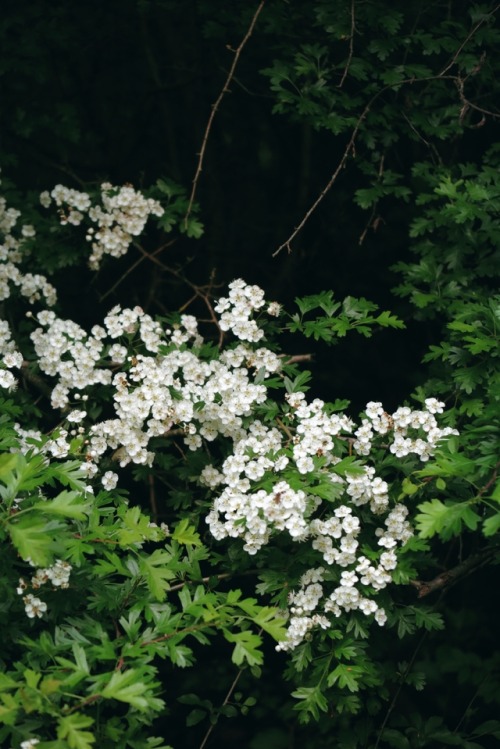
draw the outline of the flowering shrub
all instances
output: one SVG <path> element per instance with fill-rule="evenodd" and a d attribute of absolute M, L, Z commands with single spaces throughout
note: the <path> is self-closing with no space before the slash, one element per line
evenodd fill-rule
<path fill-rule="evenodd" d="M 305 721 L 328 709 L 328 699 L 347 712 L 359 709 L 350 693 L 384 682 L 362 641 L 370 621 L 397 626 L 400 617 L 392 594 L 396 584 L 408 583 L 414 573 L 412 551 L 427 548 L 414 534 L 413 475 L 433 476 L 449 438 L 459 433 L 451 426 L 441 426 L 444 403 L 425 393 L 419 408 L 400 407 L 390 415 L 379 402 L 369 402 L 358 423 L 346 413 L 346 404 L 307 399 L 307 375 L 278 345 L 280 329 L 331 340 L 353 329 L 367 335 L 375 325 L 401 326 L 398 320 L 365 300 L 334 301 L 330 292 L 298 300 L 299 313 L 288 316 L 277 302 L 266 301 L 264 291 L 237 278 L 212 309 L 220 345 L 201 333 L 199 320 L 187 313 L 158 321 L 141 309 L 116 306 L 89 331 L 55 312 L 56 292 L 46 278 L 27 273 L 23 242 L 35 234 L 33 226 L 18 226 L 19 214 L 1 203 L 0 289 L 3 301 L 19 296 L 36 307 L 19 328 L 0 320 L 0 385 L 5 392 L 0 432 L 3 452 L 0 462 L 3 627 L 12 632 L 0 673 L 0 737 L 14 746 L 82 749 L 113 746 L 161 747 L 150 728 L 170 697 L 158 663 L 161 658 L 180 668 L 194 664 L 197 645 L 207 645 L 219 632 L 232 647 L 232 662 L 257 674 L 263 659 L 263 633 L 274 639 L 276 650 L 288 652 L 297 669 L 311 676 L 293 692 Z M 90 267 L 97 269 L 105 255 L 122 256 L 151 216 L 162 217 L 162 204 L 128 187 L 104 185 L 99 206 L 89 195 L 59 186 L 41 196 L 44 207 L 55 201 L 62 224 L 90 223 L 85 236 L 91 244 Z M 24 371 L 42 380 L 58 425 L 33 408 L 23 408 L 21 380 Z M 231 583 L 255 562 L 256 599 Z M 412 615 L 430 628 L 441 626 L 440 616 L 420 606 Z M 150 488 L 149 508 L 140 489 L 130 491 L 131 477 Z M 336 642 L 337 663 L 324 653 Z M 314 308 L 322 311 L 315 320 L 305 319 Z M 156 481 L 167 487 L 157 498 Z M 117 701 L 128 712 L 116 715 Z"/>

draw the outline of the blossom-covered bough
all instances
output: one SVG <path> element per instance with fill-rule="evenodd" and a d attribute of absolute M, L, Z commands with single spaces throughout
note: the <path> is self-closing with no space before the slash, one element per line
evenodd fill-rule
<path fill-rule="evenodd" d="M 83 486 L 85 510 L 72 505 L 75 492 L 53 502 L 49 509 L 77 519 L 90 512 L 94 494 L 119 491 L 121 470 L 129 466 L 155 470 L 155 462 L 171 447 L 203 458 L 196 480 L 204 508 L 199 531 L 209 530 L 213 547 L 236 545 L 255 559 L 278 542 L 292 549 L 295 573 L 281 582 L 286 593 L 273 615 L 286 621 L 279 631 L 277 651 L 294 651 L 316 631 L 330 631 L 342 617 L 359 614 L 384 625 L 388 614 L 382 597 L 398 569 L 399 555 L 413 535 L 410 510 L 401 484 L 417 465 L 430 460 L 439 444 L 456 431 L 438 424 L 445 405 L 432 397 L 423 399 L 421 410 L 403 406 L 390 415 L 378 401 L 368 403 L 359 423 L 330 403 L 309 397 L 266 331 L 286 317 L 279 303 L 266 300 L 263 289 L 236 278 L 212 309 L 224 345 L 208 346 L 194 315 L 181 314 L 170 324 L 160 323 L 140 307 L 114 307 L 89 331 L 53 311 L 57 293 L 45 277 L 26 272 L 25 242 L 35 237 L 34 227 L 18 225 L 20 214 L 0 201 L 0 294 L 3 301 L 16 294 L 37 308 L 28 311 L 29 338 L 21 341 L 6 319 L 0 321 L 0 386 L 7 393 L 15 391 L 20 370 L 34 366 L 45 382 L 52 409 L 60 415 L 61 423 L 46 436 L 32 424 L 16 420 L 14 453 L 40 456 L 49 468 L 59 461 L 76 460 L 76 486 Z M 56 203 L 62 224 L 88 224 L 86 238 L 92 245 L 90 267 L 98 268 L 105 255 L 120 257 L 143 230 L 149 217 L 162 215 L 162 205 L 129 187 L 117 188 L 104 184 L 99 205 L 93 205 L 90 195 L 60 186 L 41 196 L 44 207 Z M 50 618 L 50 595 L 63 596 L 72 583 L 75 561 L 52 555 L 52 562 L 36 563 L 16 535 L 17 519 L 29 510 L 22 495 L 12 497 L 8 521 L 25 566 L 16 588 L 29 620 Z M 140 531 L 129 530 L 140 518 L 136 514 L 125 534 L 140 549 L 144 540 L 166 545 L 172 533 L 167 525 L 151 522 Z M 162 585 L 150 583 L 160 601 L 174 572 L 164 571 Z M 106 418 L 92 418 L 94 404 L 106 401 Z M 254 612 L 254 621 L 265 628 L 267 620 Z M 113 539 L 95 538 L 96 543 L 121 543 Z M 43 509 L 44 496 L 33 507 Z M 101 694 L 114 694 L 109 686 Z"/>
<path fill-rule="evenodd" d="M 229 284 L 229 295 L 215 306 L 220 328 L 245 342 L 221 352 L 219 358 L 204 362 L 197 353 L 203 342 L 194 317 L 183 314 L 176 330 L 164 329 L 140 308 L 128 309 L 115 308 L 88 334 L 74 322 L 60 319 L 48 309 L 33 316 L 39 326 L 30 334 L 41 372 L 56 379 L 51 398 L 53 408 L 63 409 L 89 395 L 81 392 L 97 385 L 112 385 L 115 418 L 76 429 L 72 425 L 85 423 L 87 410 L 75 409 L 65 416 L 69 426 L 44 448 L 57 458 L 69 455 L 69 439 L 77 433 L 87 433 L 87 461 L 81 466 L 89 479 L 99 474 L 100 459 L 113 450 L 122 467 L 130 463 L 152 465 L 155 453 L 147 449 L 151 440 L 178 425 L 185 431 L 184 442 L 192 451 L 220 437 L 231 439 L 233 450 L 219 469 L 207 464 L 199 481 L 214 490 L 223 487 L 206 519 L 214 538 L 243 538 L 246 552 L 253 555 L 279 531 L 299 542 L 309 541 L 327 565 L 341 568 L 339 586 L 322 602 L 326 613 L 357 608 L 384 623 L 385 613 L 359 591 L 355 584 L 379 590 L 387 585 L 398 560 L 393 550 L 412 536 L 405 505 L 389 506 L 388 487 L 368 462 L 350 471 L 336 472 L 338 445 L 349 438 L 354 455 L 369 457 L 375 437 L 385 436 L 387 449 L 401 459 L 412 452 L 425 462 L 440 441 L 455 430 L 439 428 L 435 416 L 445 405 L 429 397 L 422 412 L 403 407 L 390 416 L 379 403 L 369 402 L 359 428 L 347 415 L 329 414 L 322 400 L 307 401 L 304 392 L 287 393 L 284 406 L 287 428 L 270 427 L 251 417 L 268 396 L 265 379 L 280 370 L 281 359 L 270 349 L 248 345 L 262 340 L 266 334 L 253 317 L 262 308 L 272 317 L 280 314 L 279 304 L 265 302 L 263 290 L 239 279 Z M 92 267 L 96 267 L 105 253 L 117 256 L 126 253 L 133 234 L 141 234 L 149 214 L 161 215 L 162 207 L 128 187 L 117 189 L 103 184 L 103 208 L 92 208 L 89 196 L 60 186 L 41 198 L 46 207 L 53 201 L 70 209 L 60 220 L 79 225 L 85 211 L 100 228 L 93 239 Z M 10 233 L 20 215 L 4 206 L 2 230 L 8 238 L 3 248 L 3 296 L 7 297 L 9 279 L 31 303 L 42 296 L 50 307 L 55 303 L 55 291 L 42 276 L 23 275 L 14 263 L 21 261 L 20 244 Z M 288 640 L 281 647 L 293 647 L 312 625 L 328 626 L 325 616 L 303 616 L 317 609 L 323 596 L 323 567 L 303 573 L 300 592 L 289 594 L 292 615 Z M 361 525 L 355 509 L 367 505 L 384 523 L 376 532 L 376 545 L 386 548 L 375 566 L 357 552 Z M 331 517 L 317 516 L 322 503 L 306 477 L 315 471 L 314 457 L 322 457 L 322 472 L 331 483 L 339 502 Z M 22 355 L 14 349 L 7 323 L 2 320 L 2 387 L 11 388 L 16 384 L 11 369 L 21 367 Z M 303 489 L 293 489 L 283 476 L 292 473 L 305 477 Z M 109 470 L 101 476 L 104 488 L 114 488 L 119 477 Z M 269 491 L 255 487 L 270 473 L 274 480 Z M 33 235 L 32 227 L 21 227 L 21 237 Z M 133 353 L 138 344 L 146 353 Z"/>
<path fill-rule="evenodd" d="M 194 452 L 221 438 L 231 446 L 221 465 L 206 464 L 198 480 L 215 495 L 205 521 L 215 539 L 242 539 L 244 551 L 254 556 L 280 532 L 302 546 L 306 543 L 317 552 L 319 565 L 303 572 L 299 589 L 289 594 L 288 638 L 277 646 L 285 651 L 296 647 L 312 627 L 330 627 L 331 618 L 356 609 L 382 624 L 386 621 L 385 611 L 376 603 L 377 593 L 390 583 L 397 564 L 397 551 L 413 535 L 406 505 L 391 501 L 388 483 L 377 474 L 370 455 L 381 446 L 400 460 L 411 454 L 426 462 L 440 441 L 455 431 L 439 427 L 436 417 L 444 405 L 433 398 L 426 399 L 423 411 L 402 407 L 390 416 L 379 402 L 368 403 L 359 427 L 345 414 L 331 413 L 319 398 L 309 402 L 302 390 L 287 393 L 273 424 L 263 423 L 258 416 L 270 395 L 265 380 L 281 371 L 282 358 L 264 345 L 266 316 L 280 316 L 280 305 L 266 302 L 264 290 L 238 279 L 229 284 L 229 294 L 215 305 L 219 328 L 239 340 L 208 360 L 200 354 L 203 342 L 195 317 L 182 315 L 176 328 L 163 327 L 139 307 L 129 309 L 116 306 L 90 332 L 46 309 L 31 316 L 36 326 L 30 335 L 40 371 L 52 380 L 51 405 L 64 410 L 65 426 L 43 449 L 55 458 L 67 457 L 73 437 L 84 434 L 86 459 L 81 466 L 89 481 L 99 480 L 106 489 L 114 489 L 119 476 L 106 468 L 111 454 L 118 465 L 155 463 L 154 440 L 180 427 L 185 446 Z M 61 222 L 79 225 L 86 214 L 99 229 L 89 229 L 87 239 L 92 241 L 91 267 L 96 268 L 106 253 L 116 257 L 126 252 L 133 236 L 141 234 L 149 215 L 161 215 L 161 205 L 128 187 L 116 188 L 102 185 L 102 206 L 93 206 L 88 195 L 59 186 L 41 197 L 45 207 L 53 200 L 61 209 Z M 2 296 L 8 297 L 10 281 L 31 302 L 43 299 L 48 307 L 55 303 L 55 291 L 45 279 L 20 272 L 22 237 L 33 235 L 32 227 L 21 227 L 19 240 L 12 235 L 19 215 L 3 205 Z M 2 321 L 0 385 L 8 389 L 16 386 L 12 370 L 21 366 L 23 357 L 13 344 L 7 323 Z M 111 388 L 114 417 L 92 424 L 85 406 L 97 387 Z M 46 605 L 29 594 L 25 596 L 27 616 L 42 616 Z M 50 570 L 37 570 L 38 579 L 56 580 Z M 372 531 L 369 543 L 364 537 L 367 527 Z"/>

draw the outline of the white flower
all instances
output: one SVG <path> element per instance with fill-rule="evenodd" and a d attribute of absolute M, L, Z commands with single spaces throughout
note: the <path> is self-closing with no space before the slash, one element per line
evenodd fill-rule
<path fill-rule="evenodd" d="M 109 491 L 114 489 L 116 487 L 118 480 L 118 475 L 111 471 L 107 471 L 102 478 L 102 484 L 105 489 Z"/>
<path fill-rule="evenodd" d="M 45 208 L 49 207 L 52 201 L 52 199 L 49 192 L 45 191 L 40 194 L 40 201 L 41 205 Z"/>
<path fill-rule="evenodd" d="M 34 749 L 35 745 L 39 743 L 39 739 L 35 738 L 27 740 L 23 741 L 22 741 L 20 745 L 20 749 Z"/>
<path fill-rule="evenodd" d="M 27 594 L 23 599 L 25 606 L 25 610 L 28 617 L 31 618 L 37 617 L 40 619 L 47 610 L 47 604 L 31 594 Z"/>
<path fill-rule="evenodd" d="M 435 398 L 426 398 L 425 401 L 425 406 L 427 411 L 432 414 L 443 413 L 444 408 L 445 404 L 439 401 Z"/>
<path fill-rule="evenodd" d="M 271 316 L 277 317 L 280 315 L 282 307 L 283 306 L 276 302 L 270 302 L 267 308 L 267 313 Z"/>
<path fill-rule="evenodd" d="M 10 353 L 6 353 L 3 359 L 3 363 L 8 369 L 15 368 L 21 368 L 23 361 L 23 357 L 21 353 L 16 351 Z"/>
<path fill-rule="evenodd" d="M 15 390 L 17 386 L 17 381 L 13 374 L 9 371 L 4 369 L 0 369 L 0 386 L 8 390 Z"/>
<path fill-rule="evenodd" d="M 54 565 L 46 570 L 45 571 L 48 578 L 54 587 L 67 588 L 69 585 L 69 579 L 72 568 L 70 564 L 61 560 L 56 560 Z"/>
<path fill-rule="evenodd" d="M 83 410 L 73 410 L 66 417 L 68 421 L 73 422 L 79 422 L 83 420 L 87 415 L 87 412 Z"/>

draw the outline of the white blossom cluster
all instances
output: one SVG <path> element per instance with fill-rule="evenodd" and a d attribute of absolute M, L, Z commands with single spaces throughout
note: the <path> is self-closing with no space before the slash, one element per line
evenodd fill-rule
<path fill-rule="evenodd" d="M 102 183 L 101 188 L 101 204 L 92 205 L 90 195 L 58 184 L 50 193 L 46 191 L 41 194 L 40 201 L 44 207 L 49 207 L 53 200 L 59 209 L 60 223 L 64 225 L 69 224 L 80 225 L 86 216 L 95 225 L 88 228 L 86 238 L 91 244 L 92 250 L 89 260 L 89 265 L 94 270 L 98 269 L 104 255 L 110 255 L 116 258 L 125 254 L 134 238 L 142 233 L 148 219 L 151 215 L 159 217 L 163 216 L 164 210 L 158 202 L 145 196 L 130 185 L 115 187 L 109 183 Z"/>
<path fill-rule="evenodd" d="M 220 316 L 219 325 L 222 331 L 232 331 L 239 339 L 256 342 L 264 338 L 264 331 L 260 329 L 256 321 L 251 319 L 253 312 L 265 306 L 264 291 L 257 286 L 247 285 L 242 279 L 238 279 L 229 284 L 229 295 L 220 299 L 214 309 Z M 280 312 L 270 304 L 271 310 L 268 314 L 275 315 Z"/>
<path fill-rule="evenodd" d="M 98 325 L 93 327 L 89 336 L 79 325 L 72 321 L 59 319 L 52 311 L 45 310 L 34 316 L 42 327 L 37 328 L 31 335 L 40 368 L 46 375 L 57 377 L 58 381 L 51 395 L 51 403 L 54 408 L 65 408 L 69 402 L 69 391 L 82 390 L 93 384 L 108 385 L 112 378 L 112 370 L 97 366 L 104 353 L 102 338 L 105 333 Z"/>
<path fill-rule="evenodd" d="M 378 528 L 375 532 L 379 545 L 389 549 L 382 552 L 376 565 L 364 555 L 355 555 L 358 547 L 359 519 L 352 516 L 352 509 L 344 505 L 336 508 L 333 516 L 326 521 L 313 520 L 311 524 L 313 537 L 318 529 L 340 541 L 336 556 L 332 560 L 324 555 L 324 560 L 332 567 L 334 563 L 340 567 L 351 567 L 341 571 L 338 583 L 329 594 L 325 596 L 323 586 L 325 567 L 309 569 L 301 578 L 299 590 L 289 593 L 289 606 L 290 618 L 288 623 L 287 638 L 278 645 L 277 650 L 291 650 L 301 643 L 307 632 L 315 626 L 330 627 L 330 621 L 324 614 L 332 614 L 336 617 L 353 610 L 358 610 L 367 615 L 373 615 L 378 624 L 383 625 L 387 618 L 385 612 L 371 596 L 386 587 L 392 580 L 391 571 L 397 567 L 397 558 L 394 548 L 399 544 L 404 545 L 413 534 L 407 518 L 408 510 L 404 505 L 397 504 L 385 520 L 386 529 Z M 311 546 L 322 551 L 318 546 L 317 537 Z M 343 546 L 342 539 L 348 539 Z M 321 606 L 320 612 L 314 611 Z"/>
<path fill-rule="evenodd" d="M 255 405 L 264 401 L 267 394 L 264 384 L 254 384 L 252 371 L 258 371 L 264 378 L 279 370 L 282 361 L 276 354 L 265 348 L 254 349 L 243 343 L 222 353 L 219 358 L 208 362 L 199 358 L 197 350 L 203 341 L 198 331 L 196 318 L 183 314 L 178 325 L 164 329 L 140 308 L 126 309 L 116 307 L 105 317 L 103 326 L 93 326 L 90 335 L 74 322 L 57 318 L 51 311 L 44 310 L 35 317 L 40 326 L 31 334 L 40 368 L 45 374 L 57 378 L 51 397 L 53 408 L 65 408 L 74 400 L 87 397 L 79 392 L 94 385 L 107 385 L 111 388 L 115 417 L 95 424 L 89 429 L 88 458 L 85 469 L 89 478 L 97 473 L 97 465 L 102 455 L 111 450 L 122 467 L 129 463 L 150 464 L 154 457 L 148 446 L 150 439 L 165 434 L 175 426 L 183 429 L 185 445 L 192 450 L 200 448 L 203 439 L 210 441 L 220 435 L 236 439 L 240 432 L 244 417 L 250 415 Z M 88 414 L 83 408 L 71 409 L 66 418 L 71 426 L 83 422 Z M 142 349 L 143 353 L 129 354 L 130 347 Z M 162 346 L 171 348 L 167 353 L 159 353 Z"/>
<path fill-rule="evenodd" d="M 7 299 L 11 293 L 11 285 L 17 287 L 21 295 L 27 298 L 31 303 L 43 299 L 49 306 L 54 304 L 56 299 L 56 293 L 54 288 L 44 276 L 38 274 L 24 273 L 20 270 L 19 265 L 23 259 L 23 246 L 26 240 L 35 236 L 34 226 L 24 224 L 17 228 L 20 212 L 14 208 L 8 207 L 4 197 L 0 196 L 0 301 Z"/>
<path fill-rule="evenodd" d="M 48 582 L 50 582 L 54 589 L 64 589 L 69 587 L 69 579 L 72 568 L 70 564 L 62 560 L 56 560 L 55 564 L 47 568 L 39 568 L 31 578 L 30 584 L 33 590 L 37 590 Z M 29 618 L 42 617 L 47 610 L 47 604 L 39 598 L 31 593 L 25 594 L 29 584 L 22 578 L 20 578 L 17 589 L 18 595 L 22 595 L 26 614 Z"/>
<path fill-rule="evenodd" d="M 83 434 L 83 428 L 69 431 L 63 428 L 59 428 L 53 431 L 50 437 L 44 436 L 41 431 L 32 429 L 25 429 L 18 423 L 13 424 L 17 439 L 17 447 L 12 447 L 10 451 L 25 454 L 29 452 L 35 454 L 42 454 L 52 458 L 61 459 L 67 457 L 69 453 L 71 439 L 77 434 Z M 18 503 L 22 502 L 22 498 L 19 498 L 14 501 Z M 89 492 L 92 489 L 88 487 Z"/>
<path fill-rule="evenodd" d="M 54 304 L 56 300 L 56 293 L 54 288 L 44 276 L 38 274 L 24 273 L 19 267 L 24 258 L 25 254 L 23 246 L 26 240 L 35 236 L 35 231 L 32 226 L 25 224 L 17 227 L 20 212 L 13 208 L 8 207 L 5 198 L 0 195 L 0 302 L 10 297 L 13 287 L 31 303 L 41 300 L 49 306 Z M 0 319 L 0 387 L 13 391 L 18 384 L 14 374 L 9 370 L 21 367 L 23 359 L 14 342 L 9 324 L 6 320 Z"/>
<path fill-rule="evenodd" d="M 292 592 L 289 597 L 290 615 L 287 638 L 277 649 L 288 650 L 296 647 L 311 628 L 331 626 L 328 614 L 338 617 L 344 612 L 357 609 L 366 615 L 373 615 L 379 624 L 386 622 L 386 614 L 372 598 L 392 581 L 391 571 L 397 566 L 396 548 L 405 544 L 412 535 L 405 505 L 397 504 L 389 510 L 389 488 L 387 482 L 376 476 L 373 466 L 365 465 L 351 474 L 340 475 L 335 471 L 340 459 L 333 453 L 339 442 L 354 431 L 355 424 L 344 415 L 327 414 L 324 403 L 317 399 L 308 404 L 303 393 L 292 393 L 286 397 L 290 408 L 287 431 L 267 426 L 258 421 L 253 422 L 243 436 L 235 441 L 233 452 L 223 463 L 220 470 L 208 465 L 199 477 L 203 484 L 220 491 L 206 520 L 215 539 L 242 537 L 247 553 L 254 554 L 268 543 L 273 533 L 286 532 L 294 541 L 307 542 L 318 552 L 329 569 L 339 571 L 338 584 L 327 595 L 323 592 L 321 571 L 312 570 L 302 579 L 300 590 Z M 338 486 L 343 498 L 328 517 L 320 499 L 314 494 L 314 478 L 303 482 L 303 488 L 292 488 L 285 476 L 302 476 L 315 471 L 314 456 L 322 458 L 321 471 L 329 481 Z M 371 562 L 360 551 L 359 537 L 363 529 L 362 520 L 355 510 L 366 505 L 375 517 L 384 516 L 383 522 L 372 534 L 372 547 L 378 557 L 378 562 Z M 259 483 L 270 473 L 273 477 L 272 489 L 259 488 Z M 321 505 L 323 514 L 319 518 L 317 511 Z M 443 437 L 448 435 L 449 430 L 442 430 Z"/>
<path fill-rule="evenodd" d="M 384 411 L 381 403 L 375 402 L 368 403 L 365 412 L 367 418 L 362 419 L 362 424 L 355 432 L 356 439 L 353 446 L 359 455 L 369 455 L 373 439 L 375 434 L 385 435 L 391 432 L 393 436 L 389 450 L 399 458 L 412 454 L 419 456 L 420 460 L 427 461 L 434 452 L 438 442 L 444 438 L 457 432 L 451 428 L 440 429 L 434 414 L 443 412 L 444 404 L 434 398 L 426 398 L 425 403 L 425 409 L 420 411 L 414 411 L 407 407 L 400 407 L 391 416 Z"/>
<path fill-rule="evenodd" d="M 11 349 L 6 352 L 0 361 L 3 366 L 0 370 L 0 386 L 8 390 L 14 390 L 17 386 L 17 381 L 14 375 L 10 370 L 14 368 L 20 368 L 23 362 L 23 358 L 21 352 Z M 4 342 L 4 350 L 10 348 L 12 344 L 10 330 L 8 324 L 4 321 L 0 319 L 0 347 Z"/>

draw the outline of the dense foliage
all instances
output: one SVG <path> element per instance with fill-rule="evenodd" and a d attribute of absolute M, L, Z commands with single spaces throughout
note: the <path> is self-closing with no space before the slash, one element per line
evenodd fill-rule
<path fill-rule="evenodd" d="M 3 101 L 11 116 L 3 127 L 0 214 L 0 586 L 0 739 L 4 747 L 63 749 L 234 746 L 268 748 L 416 749 L 446 745 L 488 749 L 498 741 L 500 651 L 495 636 L 495 591 L 500 529 L 499 213 L 498 80 L 498 5 L 474 4 L 337 0 L 219 4 L 209 0 L 81 4 L 37 0 L 23 7 L 7 2 L 1 26 Z"/>

